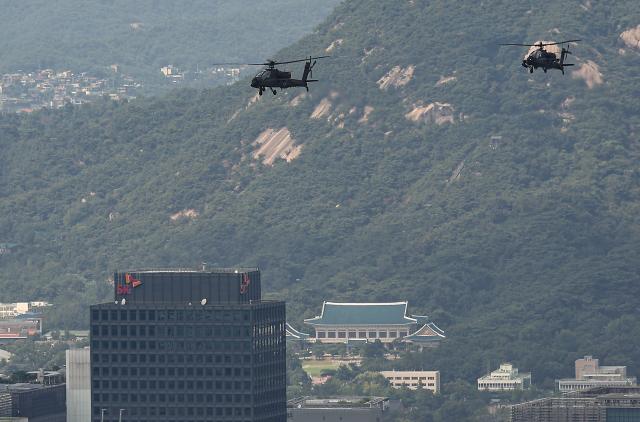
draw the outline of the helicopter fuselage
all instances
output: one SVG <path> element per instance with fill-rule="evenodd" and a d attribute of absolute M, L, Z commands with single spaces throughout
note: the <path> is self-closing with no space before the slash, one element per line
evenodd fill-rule
<path fill-rule="evenodd" d="M 265 69 L 257 74 L 251 81 L 251 87 L 264 90 L 266 88 L 280 88 L 282 89 L 294 87 L 306 87 L 306 82 L 300 79 L 295 79 L 291 78 L 291 72 L 281 71 L 277 69 Z"/>
<path fill-rule="evenodd" d="M 544 51 L 546 50 L 536 50 L 527 56 L 523 61 L 522 65 L 529 68 L 533 67 L 535 69 L 539 68 L 548 69 L 562 69 L 560 62 L 555 53 Z"/>
<path fill-rule="evenodd" d="M 569 66 L 573 66 L 573 64 L 565 63 L 566 54 L 571 54 L 567 49 L 562 49 L 559 57 L 555 53 L 546 51 L 542 48 L 539 48 L 526 56 L 522 62 L 522 66 L 529 69 L 531 74 L 536 69 L 541 67 L 546 74 L 548 69 L 559 69 L 564 75 L 564 67 Z"/>
<path fill-rule="evenodd" d="M 306 61 L 302 76 L 302 79 L 295 79 L 291 77 L 291 72 L 285 71 L 281 71 L 271 65 L 257 74 L 251 81 L 251 87 L 258 89 L 259 96 L 268 88 L 269 88 L 275 96 L 276 93 L 275 88 L 285 89 L 295 87 L 304 87 L 308 90 L 308 83 L 317 81 L 308 78 L 315 63 L 316 62 Z"/>

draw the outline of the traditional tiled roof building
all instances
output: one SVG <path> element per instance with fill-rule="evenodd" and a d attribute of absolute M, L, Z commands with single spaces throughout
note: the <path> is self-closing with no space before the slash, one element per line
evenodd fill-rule
<path fill-rule="evenodd" d="M 323 304 L 321 315 L 305 320 L 305 323 L 313 327 L 315 331 L 315 341 L 325 343 L 372 342 L 378 340 L 384 343 L 388 343 L 398 340 L 409 341 L 421 344 L 437 345 L 439 341 L 445 338 L 444 332 L 423 316 L 407 316 L 407 301 L 404 302 L 376 303 L 347 303 L 325 302 Z"/>

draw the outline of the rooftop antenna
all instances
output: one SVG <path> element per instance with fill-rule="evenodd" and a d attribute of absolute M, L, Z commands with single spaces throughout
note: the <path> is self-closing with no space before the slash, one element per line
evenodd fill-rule
<path fill-rule="evenodd" d="M 206 262 L 202 262 L 201 266 L 202 268 L 203 273 L 206 269 L 207 262 L 206 264 Z"/>

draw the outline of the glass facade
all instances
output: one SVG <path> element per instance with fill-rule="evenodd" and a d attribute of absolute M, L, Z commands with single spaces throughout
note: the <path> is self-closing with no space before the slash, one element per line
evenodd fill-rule
<path fill-rule="evenodd" d="M 606 409 L 606 422 L 640 422 L 640 408 L 610 408 Z"/>
<path fill-rule="evenodd" d="M 122 420 L 134 422 L 184 421 L 285 422 L 286 416 L 285 303 L 254 301 L 250 303 L 201 305 L 198 300 L 197 305 L 167 303 L 103 304 L 91 306 L 91 379 L 92 421 L 99 422 L 104 412 L 104 421 L 118 421 L 120 409 L 124 409 Z"/>

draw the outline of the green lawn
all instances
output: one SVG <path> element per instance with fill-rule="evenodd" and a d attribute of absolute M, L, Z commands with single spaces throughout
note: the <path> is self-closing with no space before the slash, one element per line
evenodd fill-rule
<path fill-rule="evenodd" d="M 345 364 L 344 362 L 329 360 L 306 360 L 302 362 L 302 367 L 304 371 L 306 371 L 309 376 L 314 377 L 319 377 L 324 370 L 329 369 L 337 369 L 341 364 Z"/>

